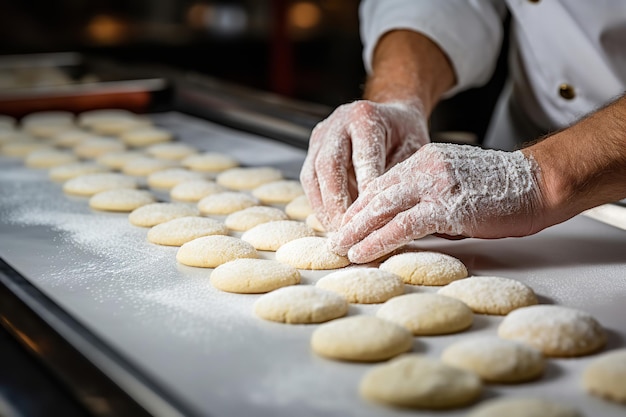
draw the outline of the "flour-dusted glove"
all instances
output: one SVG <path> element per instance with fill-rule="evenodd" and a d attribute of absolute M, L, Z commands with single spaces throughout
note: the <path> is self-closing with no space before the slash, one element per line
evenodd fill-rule
<path fill-rule="evenodd" d="M 542 216 L 544 206 L 539 183 L 540 171 L 534 159 L 525 156 L 521 151 L 509 152 L 487 150 L 465 145 L 439 144 L 429 144 L 424 146 L 410 158 L 392 168 L 385 174 L 372 182 L 345 214 L 343 226 L 330 239 L 331 248 L 341 254 L 346 254 L 353 263 L 362 263 L 372 261 L 413 240 L 434 233 L 484 238 L 492 238 L 522 236 L 534 233 L 545 226 Z"/>
<path fill-rule="evenodd" d="M 363 100 L 338 107 L 328 118 L 318 124 L 312 132 L 308 154 L 299 177 L 315 213 L 326 229 L 330 231 L 335 230 L 340 226 L 344 213 L 359 193 L 363 192 L 372 181 L 381 175 L 391 166 L 409 157 L 421 146 L 429 142 L 426 118 L 417 103 L 379 103 Z"/>

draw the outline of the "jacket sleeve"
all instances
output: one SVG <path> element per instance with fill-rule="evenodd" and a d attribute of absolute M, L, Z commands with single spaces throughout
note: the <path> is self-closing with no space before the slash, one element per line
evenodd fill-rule
<path fill-rule="evenodd" d="M 486 83 L 493 72 L 501 46 L 503 34 L 502 19 L 506 12 L 505 0 L 363 0 L 359 8 L 361 37 L 363 44 L 363 60 L 367 72 L 371 75 L 373 53 L 379 39 L 387 32 L 400 29 L 412 30 L 423 34 L 438 44 L 450 59 L 456 75 L 457 83 L 445 96 L 450 96 L 460 91 Z"/>

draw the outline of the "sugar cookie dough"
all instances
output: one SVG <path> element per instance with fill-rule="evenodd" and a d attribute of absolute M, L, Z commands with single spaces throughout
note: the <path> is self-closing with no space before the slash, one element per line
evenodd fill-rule
<path fill-rule="evenodd" d="M 180 160 L 197 152 L 196 148 L 190 145 L 178 142 L 174 143 L 161 143 L 148 146 L 145 151 L 149 156 L 161 159 L 174 160 Z"/>
<path fill-rule="evenodd" d="M 438 335 L 458 332 L 470 327 L 473 322 L 473 311 L 461 301 L 456 299 L 437 294 L 427 293 L 412 293 L 392 298 L 385 302 L 376 313 L 377 317 L 396 323 L 408 329 L 415 335 Z"/>
<path fill-rule="evenodd" d="M 88 159 L 93 159 L 110 152 L 119 152 L 125 150 L 125 145 L 115 138 L 99 137 L 92 137 L 82 141 L 74 147 L 74 152 L 78 157 Z"/>
<path fill-rule="evenodd" d="M 213 235 L 198 238 L 183 244 L 179 249 L 176 256 L 177 261 L 182 264 L 195 267 L 214 268 L 220 265 L 239 258 L 258 258 L 258 253 L 251 245 L 237 238 L 223 235 Z"/>
<path fill-rule="evenodd" d="M 229 229 L 237 231 L 246 231 L 260 224 L 273 221 L 288 220 L 288 216 L 282 210 L 273 207 L 259 206 L 253 206 L 230 214 L 225 220 L 225 224 Z"/>
<path fill-rule="evenodd" d="M 303 285 L 296 285 L 280 288 L 262 296 L 254 303 L 254 311 L 256 315 L 266 320 L 291 324 L 301 324 L 320 323 L 335 319 L 346 315 L 348 311 L 348 302 L 340 295 L 311 286 Z"/>
<path fill-rule="evenodd" d="M 310 214 L 310 215 L 306 217 L 305 223 L 312 229 L 316 231 L 321 233 L 325 233 L 327 231 L 326 230 L 319 220 L 315 214 Z"/>
<path fill-rule="evenodd" d="M 183 182 L 193 180 L 199 180 L 203 179 L 203 174 L 191 171 L 181 168 L 171 168 L 151 173 L 147 178 L 147 182 L 149 187 L 157 189 L 164 189 L 169 190 L 175 186 Z"/>
<path fill-rule="evenodd" d="M 537 306 L 524 307 L 511 312 L 503 320 L 498 329 L 498 335 L 504 339 L 514 340 L 524 343 L 542 351 L 544 355 L 558 357 L 582 356 L 594 352 L 603 346 L 606 341 L 606 335 L 600 324 L 588 313 L 571 308 L 553 305 L 535 305 Z"/>
<path fill-rule="evenodd" d="M 149 230 L 147 236 L 148 241 L 155 244 L 171 246 L 180 246 L 185 243 L 203 236 L 216 235 L 226 235 L 228 231 L 227 227 L 221 222 L 217 220 L 204 217 L 191 216 L 173 219 L 156 225 Z"/>
<path fill-rule="evenodd" d="M 447 347 L 443 352 L 441 358 L 442 362 L 454 367 L 464 369 L 476 373 L 486 382 L 507 383 L 516 383 L 523 382 L 538 378 L 543 372 L 545 365 L 543 355 L 539 350 L 524 344 L 509 340 L 501 339 L 495 336 L 480 336 L 461 340 Z"/>
<path fill-rule="evenodd" d="M 474 276 L 469 278 L 453 282 L 442 288 L 437 293 L 459 299 L 468 305 L 474 312 L 482 314 L 501 315 L 505 315 L 518 308 L 537 304 L 537 297 L 531 288 L 518 281 L 506 278 L 486 276 Z"/>
<path fill-rule="evenodd" d="M 256 198 L 246 193 L 227 191 L 208 195 L 198 202 L 198 207 L 201 213 L 209 215 L 227 215 L 246 208 L 258 205 L 261 203 Z"/>
<path fill-rule="evenodd" d="M 316 354 L 333 359 L 350 361 L 373 362 L 386 360 L 412 349 L 413 338 L 410 332 L 404 328 L 395 324 L 372 316 L 359 315 L 339 319 L 322 325 L 313 332 L 311 339 L 311 347 Z"/>
<path fill-rule="evenodd" d="M 228 262 L 217 267 L 211 274 L 210 281 L 213 286 L 223 291 L 238 293 L 266 293 L 282 287 L 293 285 L 300 283 L 300 274 L 297 269 L 285 264 L 272 260 L 262 259 L 243 258 Z"/>
<path fill-rule="evenodd" d="M 181 203 L 153 203 L 140 207 L 129 214 L 129 220 L 132 225 L 143 227 L 151 227 L 177 218 L 191 216 L 199 216 L 198 210 L 192 205 Z"/>
<path fill-rule="evenodd" d="M 315 235 L 314 231 L 301 222 L 290 220 L 281 220 L 267 223 L 262 223 L 255 226 L 244 233 L 241 238 L 254 246 L 258 250 L 275 251 L 285 244 L 293 240 L 301 238 Z"/>
<path fill-rule="evenodd" d="M 90 123 L 88 127 L 97 134 L 108 135 L 120 135 L 128 131 L 150 127 L 152 123 L 149 119 L 135 116 L 131 117 L 113 117 L 101 118 Z"/>
<path fill-rule="evenodd" d="M 393 297 L 404 294 L 404 285 L 400 277 L 377 268 L 365 268 L 359 267 L 333 272 L 323 277 L 317 282 L 316 286 L 323 289 L 335 292 L 342 295 L 351 303 L 369 304 L 376 303 L 381 303 L 386 301 Z"/>
<path fill-rule="evenodd" d="M 277 181 L 282 179 L 282 173 L 277 169 L 269 167 L 250 167 L 246 168 L 233 168 L 225 171 L 219 174 L 216 179 L 217 183 L 233 190 L 251 190 L 269 182 Z"/>
<path fill-rule="evenodd" d="M 62 131 L 54 135 L 51 139 L 50 143 L 56 147 L 65 148 L 71 148 L 76 146 L 85 140 L 94 136 L 94 134 L 83 130 L 77 129 L 71 129 Z"/>
<path fill-rule="evenodd" d="M 108 152 L 96 158 L 96 162 L 101 165 L 108 167 L 114 170 L 122 170 L 125 164 L 135 159 L 142 158 L 146 156 L 142 153 L 137 151 L 118 151 Z"/>
<path fill-rule="evenodd" d="M 29 153 L 25 160 L 25 166 L 33 168 L 50 168 L 71 163 L 78 161 L 77 157 L 71 153 L 64 151 L 56 150 L 40 150 Z"/>
<path fill-rule="evenodd" d="M 191 202 L 196 203 L 205 197 L 209 195 L 225 192 L 227 189 L 219 185 L 212 181 L 205 179 L 199 179 L 197 180 L 191 180 L 182 182 L 173 187 L 170 191 L 170 197 L 174 200 L 185 202 Z"/>
<path fill-rule="evenodd" d="M 326 238 L 311 236 L 297 239 L 289 242 L 280 247 L 276 252 L 276 260 L 300 269 L 317 270 L 326 270 L 340 268 L 344 267 L 350 264 L 349 258 L 336 254 L 329 250 Z"/>
<path fill-rule="evenodd" d="M 121 170 L 124 174 L 136 176 L 147 176 L 158 171 L 177 167 L 178 163 L 175 161 L 158 159 L 147 157 L 140 157 L 138 158 L 133 158 L 123 165 Z"/>
<path fill-rule="evenodd" d="M 285 204 L 290 202 L 297 197 L 303 195 L 304 191 L 299 181 L 291 180 L 280 180 L 261 185 L 252 190 L 252 194 L 265 204 Z"/>
<path fill-rule="evenodd" d="M 84 175 L 88 174 L 103 173 L 109 171 L 109 169 L 94 162 L 77 162 L 58 166 L 53 168 L 49 172 L 49 178 L 55 181 L 64 181 Z"/>
<path fill-rule="evenodd" d="M 133 147 L 142 147 L 159 143 L 168 142 L 172 140 L 173 136 L 170 131 L 160 128 L 150 126 L 146 127 L 139 127 L 124 131 L 119 136 L 122 141 L 127 145 Z"/>
<path fill-rule="evenodd" d="M 291 218 L 295 220 L 305 220 L 309 215 L 314 214 L 307 197 L 304 195 L 297 197 L 285 206 L 285 211 L 287 215 Z"/>
<path fill-rule="evenodd" d="M 183 159 L 180 164 L 187 168 L 196 171 L 207 172 L 211 172 L 215 173 L 224 171 L 238 166 L 239 162 L 235 159 L 227 155 L 213 152 L 208 152 L 195 155 L 191 155 Z"/>
<path fill-rule="evenodd" d="M 573 408 L 547 400 L 530 398 L 498 398 L 482 403 L 473 409 L 466 417 L 583 417 L 583 415 Z"/>
<path fill-rule="evenodd" d="M 91 196 L 103 191 L 121 188 L 128 188 L 133 189 L 138 187 L 137 181 L 132 178 L 122 174 L 112 173 L 96 173 L 83 175 L 73 178 L 64 183 L 63 187 L 63 191 L 68 194 L 82 196 Z"/>
<path fill-rule="evenodd" d="M 119 188 L 100 192 L 92 196 L 89 201 L 90 207 L 97 210 L 123 212 L 129 212 L 148 204 L 154 203 L 156 200 L 154 196 L 149 192 L 144 190 L 128 189 Z"/>
<path fill-rule="evenodd" d="M 101 121 L 109 119 L 133 119 L 137 116 L 135 114 L 127 110 L 123 109 L 97 109 L 95 110 L 90 110 L 82 112 L 78 115 L 77 123 L 81 126 L 89 128 L 95 123 Z"/>
<path fill-rule="evenodd" d="M 37 151 L 50 150 L 54 149 L 50 145 L 44 142 L 33 139 L 28 138 L 24 139 L 15 139 L 11 141 L 4 143 L 0 149 L 2 154 L 6 156 L 13 157 L 24 158 L 31 153 Z"/>
<path fill-rule="evenodd" d="M 423 355 L 407 354 L 393 360 L 385 364 L 377 366 L 367 373 L 362 379 L 359 390 L 363 397 L 374 402 L 395 406 L 425 409 L 448 409 L 461 407 L 472 403 L 478 399 L 482 391 L 482 384 L 480 378 L 473 373 L 460 369 L 454 368 Z"/>
<path fill-rule="evenodd" d="M 425 251 L 423 252 L 408 252 L 392 256 L 380 265 L 380 269 L 399 275 L 407 284 L 420 285 L 436 286 L 449 284 L 450 282 L 468 277 L 468 272 L 464 264 L 460 260 L 442 253 Z"/>
<path fill-rule="evenodd" d="M 622 349 L 611 351 L 603 354 L 594 359 L 586 368 L 583 374 L 583 385 L 586 391 L 594 395 L 613 401 L 626 404 L 626 349 Z"/>

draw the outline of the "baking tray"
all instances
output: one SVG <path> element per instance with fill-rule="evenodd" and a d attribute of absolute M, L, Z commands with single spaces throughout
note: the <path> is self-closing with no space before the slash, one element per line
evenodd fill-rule
<path fill-rule="evenodd" d="M 146 241 L 146 229 L 129 226 L 126 215 L 95 213 L 88 208 L 86 200 L 64 196 L 59 185 L 48 181 L 44 172 L 24 168 L 20 162 L 2 159 L 0 163 L 0 257 L 25 280 L 19 289 L 33 287 L 25 293 L 47 300 L 54 308 L 40 307 L 34 311 L 58 332 L 61 338 L 120 389 L 110 399 L 102 392 L 103 403 L 113 406 L 127 397 L 147 413 L 154 415 L 267 416 L 377 416 L 434 415 L 430 412 L 398 410 L 368 403 L 358 397 L 358 381 L 373 365 L 335 362 L 315 356 L 309 348 L 309 338 L 316 325 L 285 325 L 263 321 L 252 315 L 252 306 L 258 295 L 227 294 L 214 289 L 208 282 L 210 270 L 179 266 L 175 261 L 176 248 L 155 246 Z M 609 349 L 625 345 L 626 335 L 624 320 L 626 292 L 626 232 L 579 215 L 569 221 L 528 237 L 495 241 L 469 239 L 454 242 L 429 236 L 416 244 L 420 248 L 441 251 L 460 258 L 475 275 L 501 275 L 519 280 L 533 287 L 544 303 L 554 303 L 583 309 L 596 316 L 609 332 Z M 288 144 L 222 126 L 194 116 L 174 111 L 151 115 L 157 124 L 173 130 L 180 140 L 206 150 L 224 151 L 234 155 L 246 165 L 271 165 L 281 168 L 289 176 L 296 176 L 306 151 Z M 546 375 L 536 382 L 519 385 L 489 385 L 483 398 L 502 396 L 547 398 L 577 407 L 587 416 L 622 416 L 625 408 L 584 394 L 579 376 L 593 357 L 550 360 Z M 501 317 L 478 315 L 471 329 L 461 334 L 415 338 L 414 351 L 436 358 L 451 342 L 475 335 L 494 334 Z M 303 283 L 312 284 L 327 272 L 303 271 Z M 349 314 L 374 314 L 378 306 L 352 306 Z M 462 416 L 467 409 L 435 413 L 439 416 Z M 433 288 L 409 287 L 409 291 L 433 291 Z"/>

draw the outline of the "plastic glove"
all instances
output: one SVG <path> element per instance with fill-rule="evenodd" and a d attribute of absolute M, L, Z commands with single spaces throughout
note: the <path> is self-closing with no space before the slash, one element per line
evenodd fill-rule
<path fill-rule="evenodd" d="M 330 239 L 330 247 L 339 254 L 346 254 L 353 263 L 363 263 L 372 261 L 413 240 L 434 233 L 484 238 L 494 238 L 530 235 L 546 226 L 541 217 L 543 201 L 539 183 L 539 168 L 534 160 L 525 156 L 521 151 L 509 152 L 487 150 L 465 145 L 439 144 L 428 144 L 415 153 L 412 157 L 390 169 L 387 173 L 371 183 L 345 214 L 343 226 Z"/>
<path fill-rule="evenodd" d="M 421 146 L 429 142 L 426 118 L 417 103 L 379 103 L 363 100 L 340 106 L 326 119 L 318 124 L 312 132 L 308 154 L 301 172 L 300 179 L 306 194 L 316 215 L 327 230 L 337 230 L 341 223 L 344 213 L 359 193 L 363 192 L 368 184 L 385 172 L 388 168 L 409 157 Z"/>

